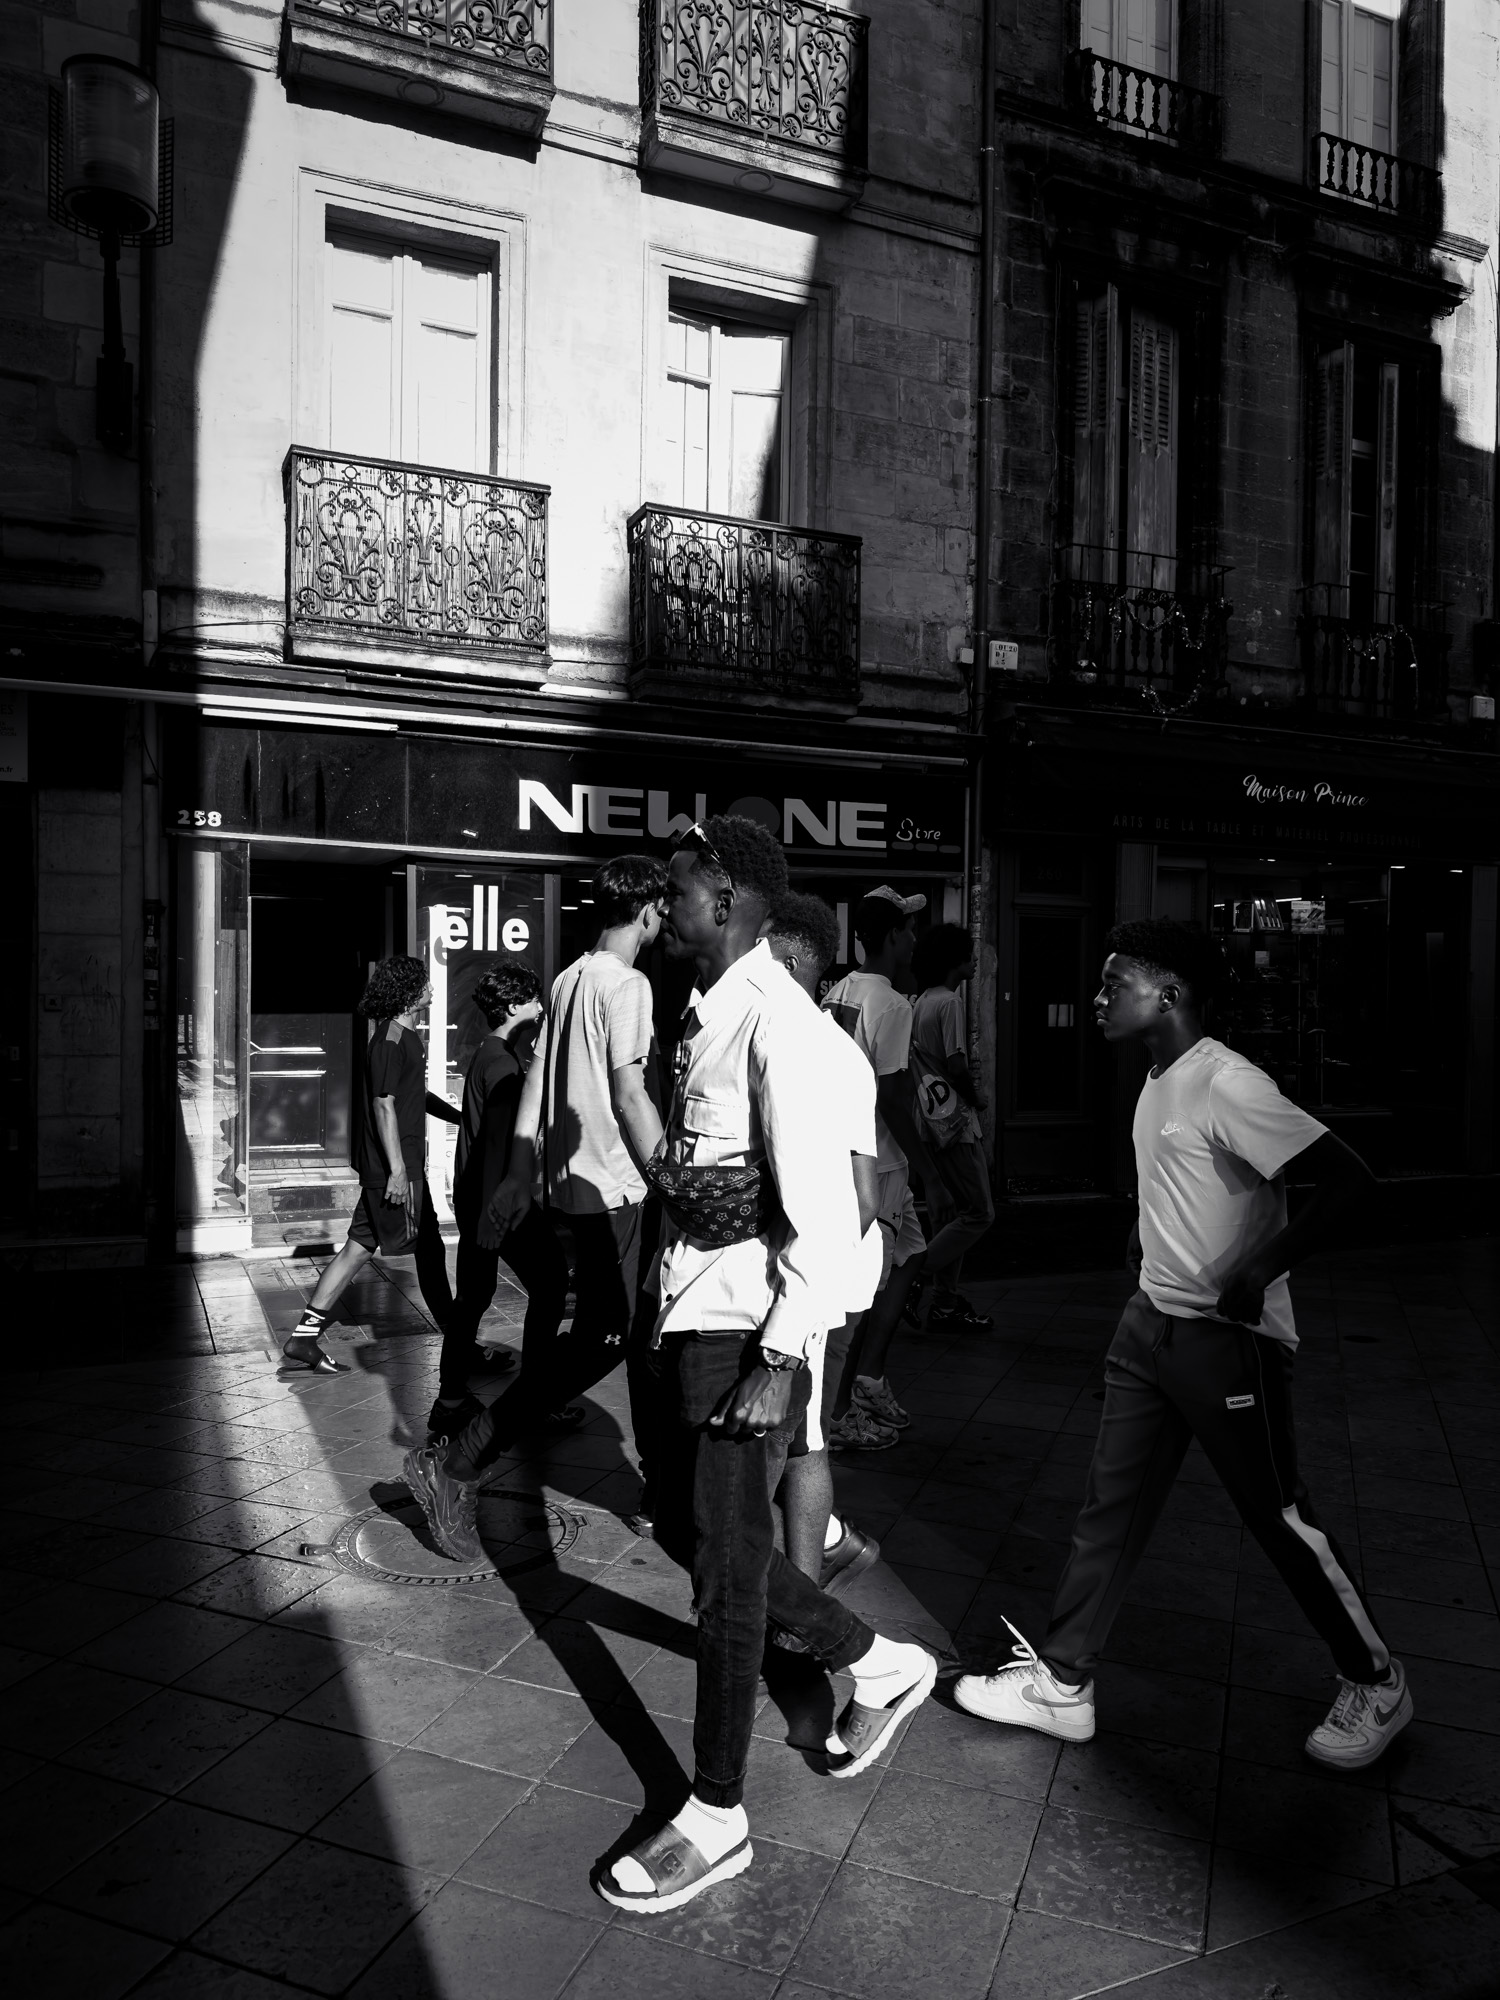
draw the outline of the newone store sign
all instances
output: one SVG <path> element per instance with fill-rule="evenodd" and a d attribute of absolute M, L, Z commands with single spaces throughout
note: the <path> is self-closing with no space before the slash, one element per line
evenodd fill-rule
<path fill-rule="evenodd" d="M 625 742 L 585 750 L 386 734 L 362 735 L 182 719 L 169 752 L 167 826 L 177 832 L 393 848 L 434 855 L 477 854 L 568 861 L 667 845 L 696 819 L 733 810 L 771 827 L 798 858 L 836 863 L 916 860 L 949 868 L 962 862 L 965 797 L 964 768 L 803 757 L 781 761 L 669 755 Z"/>

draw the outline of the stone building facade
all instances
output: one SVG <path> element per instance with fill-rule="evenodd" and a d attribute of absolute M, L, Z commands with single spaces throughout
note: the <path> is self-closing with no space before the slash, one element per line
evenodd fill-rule
<path fill-rule="evenodd" d="M 963 910 L 972 542 L 979 0 L 842 10 L 797 0 L 514 0 L 508 8 L 166 0 L 133 16 L 72 1 L 17 11 L 31 39 L 11 71 L 10 147 L 20 233 L 11 351 L 26 422 L 12 436 L 19 555 L 5 570 L 11 698 L 29 701 L 30 782 L 0 792 L 27 837 L 38 893 L 33 992 L 13 1106 L 19 1146 L 4 1226 L 19 1256 L 125 1256 L 322 1240 L 347 1206 L 352 1009 L 368 960 L 394 948 L 427 955 L 437 985 L 429 1080 L 451 1090 L 475 1026 L 466 991 L 493 955 L 516 951 L 548 978 L 588 929 L 587 870 L 611 850 L 664 843 L 683 817 L 737 803 L 778 827 L 797 877 L 846 905 L 878 879 L 921 884 L 935 911 Z M 112 53 L 154 75 L 175 146 L 172 241 L 121 256 L 123 323 L 140 394 L 131 451 L 97 446 L 91 385 L 100 309 L 98 245 L 70 235 L 47 206 L 48 93 L 75 52 Z M 74 1063 L 55 1091 L 45 1071 L 54 998 L 110 1078 Z M 70 742 L 88 744 L 91 774 L 66 782 Z M 116 1005 L 112 1027 L 95 1021 L 101 977 Z"/>

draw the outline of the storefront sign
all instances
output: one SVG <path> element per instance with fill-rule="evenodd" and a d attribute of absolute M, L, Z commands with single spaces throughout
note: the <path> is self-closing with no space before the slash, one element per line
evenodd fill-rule
<path fill-rule="evenodd" d="M 791 853 L 807 861 L 962 863 L 965 789 L 961 770 L 931 772 L 872 760 L 867 763 L 664 756 L 656 750 L 617 745 L 582 750 L 421 737 L 343 737 L 281 728 L 204 724 L 184 729 L 171 764 L 169 825 L 206 826 L 224 835 L 293 837 L 455 853 L 594 859 L 625 849 L 668 844 L 696 820 L 721 811 L 744 814 L 773 830 Z"/>
<path fill-rule="evenodd" d="M 1322 779 L 1290 783 L 1261 780 L 1258 775 L 1251 773 L 1244 776 L 1242 783 L 1245 795 L 1254 802 L 1273 806 L 1311 804 L 1315 806 L 1354 809 L 1367 807 L 1370 802 L 1367 795 L 1350 790 L 1341 789 Z"/>

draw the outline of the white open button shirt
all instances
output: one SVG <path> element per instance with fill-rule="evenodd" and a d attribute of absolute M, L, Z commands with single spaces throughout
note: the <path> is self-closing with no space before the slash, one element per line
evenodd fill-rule
<path fill-rule="evenodd" d="M 667 1158 L 674 1164 L 740 1166 L 769 1161 L 786 1221 L 767 1236 L 725 1248 L 697 1248 L 667 1224 L 657 1334 L 676 1329 L 742 1335 L 759 1328 L 763 1346 L 803 1357 L 813 1336 L 844 1317 L 850 1242 L 858 1233 L 857 1208 L 842 1119 L 828 1077 L 822 1030 L 815 1005 L 760 942 L 693 1001 L 677 1060 L 677 1078 L 666 1132 Z"/>

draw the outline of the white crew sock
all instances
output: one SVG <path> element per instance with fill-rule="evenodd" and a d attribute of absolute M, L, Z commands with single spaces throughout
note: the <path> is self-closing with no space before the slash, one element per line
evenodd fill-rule
<path fill-rule="evenodd" d="M 924 1650 L 916 1644 L 895 1642 L 876 1632 L 868 1651 L 850 1665 L 850 1671 L 856 1682 L 856 1695 L 862 1705 L 874 1707 L 883 1706 L 918 1677 L 925 1656 Z"/>
<path fill-rule="evenodd" d="M 710 1865 L 716 1864 L 748 1837 L 748 1821 L 743 1805 L 722 1808 L 710 1806 L 692 1794 L 670 1823 L 703 1854 Z M 646 1870 L 629 1855 L 613 1863 L 612 1875 L 619 1888 L 631 1894 L 647 1895 L 653 1892 L 655 1885 Z"/>
<path fill-rule="evenodd" d="M 828 1554 L 839 1544 L 844 1534 L 844 1527 L 839 1517 L 835 1514 L 830 1516 L 825 1532 L 824 1545 L 824 1553 Z"/>

